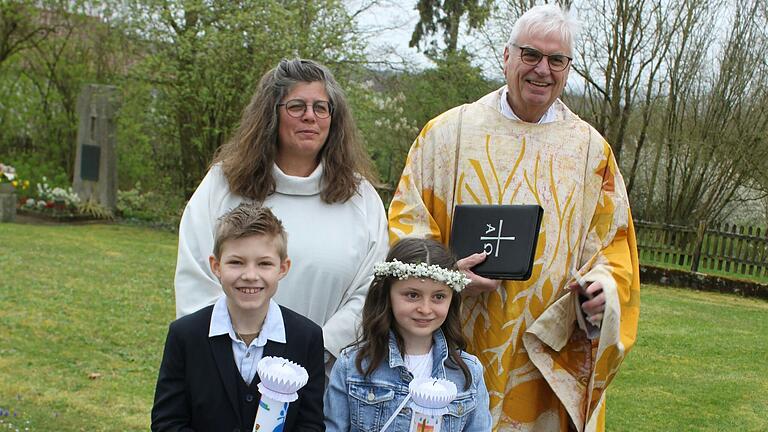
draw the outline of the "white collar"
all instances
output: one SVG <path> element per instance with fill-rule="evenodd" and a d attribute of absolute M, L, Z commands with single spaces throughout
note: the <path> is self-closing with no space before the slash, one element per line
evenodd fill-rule
<path fill-rule="evenodd" d="M 500 98 L 499 107 L 501 114 L 508 119 L 522 121 L 514 112 L 508 101 L 507 94 L 508 96 L 508 86 L 504 86 L 502 89 L 502 93 Z M 556 119 L 556 115 L 554 109 L 554 103 L 549 106 L 547 110 L 537 124 L 544 124 L 554 122 Z"/>
<path fill-rule="evenodd" d="M 261 330 L 258 336 L 250 345 L 264 346 L 268 340 L 280 343 L 286 343 L 285 328 L 281 311 L 279 306 L 274 300 L 270 299 L 268 312 Z M 222 295 L 217 301 L 213 308 L 209 330 L 209 337 L 219 336 L 227 333 L 233 341 L 239 339 L 234 330 L 226 303 L 226 296 Z"/>
<path fill-rule="evenodd" d="M 287 175 L 274 163 L 272 173 L 276 186 L 275 192 L 288 195 L 315 195 L 321 192 L 323 168 L 322 160 L 315 169 L 309 176 L 305 177 Z"/>

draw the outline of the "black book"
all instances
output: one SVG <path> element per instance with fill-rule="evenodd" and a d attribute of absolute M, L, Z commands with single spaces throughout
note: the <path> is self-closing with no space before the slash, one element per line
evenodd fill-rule
<path fill-rule="evenodd" d="M 537 242 L 543 211 L 539 205 L 457 205 L 454 211 L 451 239 L 451 249 L 458 259 L 483 251 L 487 254 L 485 261 L 470 270 L 481 276 L 494 279 L 527 280 L 531 276 Z"/>

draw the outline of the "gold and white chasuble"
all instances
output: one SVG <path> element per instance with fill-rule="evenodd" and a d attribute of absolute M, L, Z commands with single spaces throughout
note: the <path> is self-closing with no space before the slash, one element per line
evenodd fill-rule
<path fill-rule="evenodd" d="M 554 105 L 558 120 L 542 125 L 508 120 L 498 110 L 500 91 L 495 91 L 476 102 L 445 112 L 428 123 L 413 144 L 389 211 L 390 240 L 411 236 L 431 237 L 448 244 L 453 206 L 460 204 L 539 204 L 544 210 L 531 279 L 524 281 L 505 281 L 498 291 L 464 299 L 462 319 L 469 352 L 479 357 L 485 368 L 484 377 L 490 396 L 495 431 L 552 431 L 569 429 L 569 417 L 577 431 L 604 431 L 605 413 L 605 391 L 636 339 L 639 310 L 639 275 L 635 236 L 626 191 L 611 149 L 601 135 L 558 100 Z M 580 272 L 587 281 L 601 281 L 606 295 L 606 310 L 598 339 L 590 341 L 576 323 L 577 297 L 568 290 L 572 269 Z"/>

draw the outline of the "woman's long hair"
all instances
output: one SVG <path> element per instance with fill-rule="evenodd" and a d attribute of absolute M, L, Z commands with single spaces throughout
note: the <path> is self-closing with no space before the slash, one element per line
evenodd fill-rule
<path fill-rule="evenodd" d="M 376 186 L 377 182 L 370 160 L 359 139 L 356 127 L 343 91 L 327 68 L 311 60 L 295 59 L 281 61 L 277 66 L 264 74 L 253 97 L 243 112 L 240 123 L 232 138 L 219 149 L 214 157 L 213 164 L 220 163 L 231 191 L 244 197 L 261 202 L 274 192 L 276 184 L 272 174 L 272 168 L 277 156 L 279 119 L 277 104 L 299 83 L 323 82 L 332 106 L 331 124 L 328 137 L 318 156 L 324 164 L 321 198 L 326 203 L 345 202 L 356 192 L 362 178 L 366 178 Z"/>
<path fill-rule="evenodd" d="M 390 296 L 391 285 L 397 279 L 391 276 L 378 277 L 373 281 L 365 301 L 362 314 L 362 329 L 360 337 L 356 343 L 358 350 L 356 368 L 367 377 L 387 358 L 389 351 L 389 331 L 393 332 L 400 352 L 404 354 L 404 342 L 395 325 Z M 406 238 L 401 240 L 392 247 L 387 257 L 387 261 L 397 260 L 406 263 L 435 265 L 452 270 L 457 270 L 455 257 L 440 243 L 431 239 L 413 238 Z M 461 304 L 461 295 L 453 290 L 446 319 L 441 327 L 446 339 L 449 359 L 447 365 L 461 370 L 465 378 L 465 389 L 469 387 L 472 377 L 468 367 L 461 358 L 460 350 L 466 350 L 466 341 L 462 333 L 460 312 Z M 363 362 L 367 359 L 368 365 L 363 369 Z"/>

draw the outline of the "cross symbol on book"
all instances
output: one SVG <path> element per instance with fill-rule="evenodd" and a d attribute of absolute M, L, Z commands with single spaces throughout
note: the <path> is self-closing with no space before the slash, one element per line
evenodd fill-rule
<path fill-rule="evenodd" d="M 483 248 L 486 255 L 490 255 L 494 251 L 494 257 L 498 257 L 498 252 L 501 240 L 515 241 L 516 237 L 512 236 L 503 237 L 502 235 L 503 219 L 499 219 L 498 234 L 495 236 L 487 236 L 489 234 L 497 230 L 492 224 L 487 224 L 486 235 L 479 238 L 483 241 L 490 240 L 495 240 L 496 242 L 495 253 L 494 248 L 492 243 L 485 243 Z M 487 248 L 490 247 L 490 250 Z"/>

